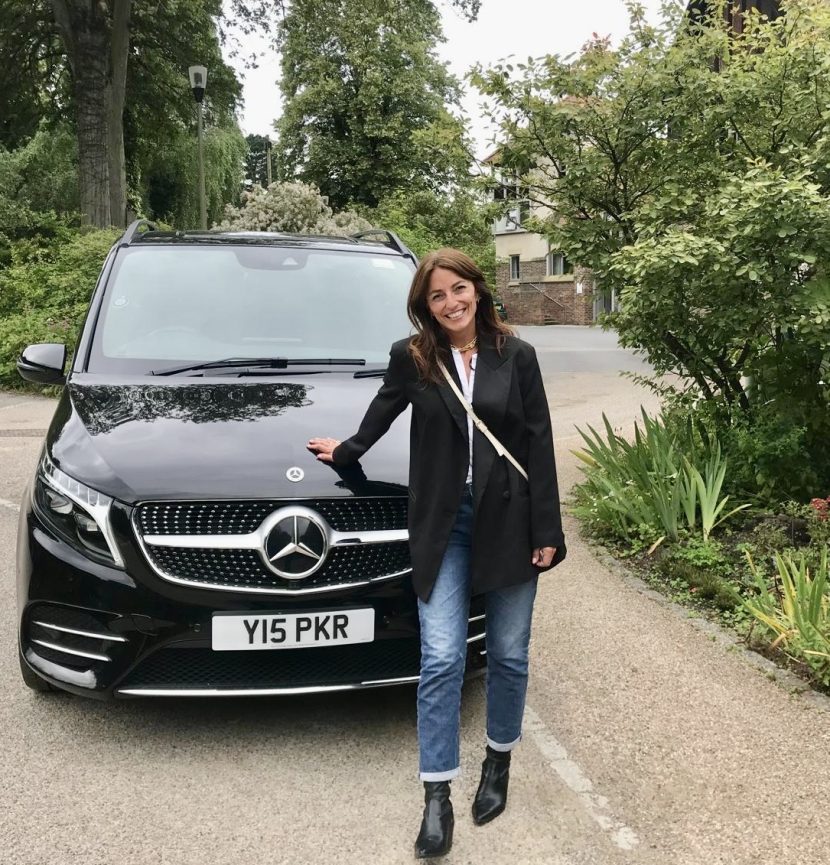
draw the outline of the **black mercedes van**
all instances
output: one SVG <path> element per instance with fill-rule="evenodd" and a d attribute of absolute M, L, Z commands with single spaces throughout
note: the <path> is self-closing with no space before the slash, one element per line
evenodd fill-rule
<path fill-rule="evenodd" d="M 21 510 L 17 554 L 20 665 L 23 681 L 37 691 L 60 689 L 94 697 L 266 695 L 372 687 L 418 681 L 419 660 L 417 602 L 412 590 L 407 527 L 408 423 L 404 414 L 359 464 L 341 470 L 318 461 L 305 445 L 314 434 L 344 438 L 354 432 L 384 373 L 390 344 L 411 331 L 404 309 L 415 258 L 393 233 L 379 230 L 348 238 L 265 233 L 163 232 L 143 220 L 132 224 L 106 257 L 68 372 L 64 345 L 37 344 L 23 351 L 17 368 L 27 380 L 66 384 Z M 483 603 L 474 599 L 469 623 L 468 672 L 479 672 L 485 665 Z"/>

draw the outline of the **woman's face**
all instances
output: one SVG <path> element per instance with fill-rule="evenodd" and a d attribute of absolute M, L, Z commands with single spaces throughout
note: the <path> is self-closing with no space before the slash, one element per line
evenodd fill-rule
<path fill-rule="evenodd" d="M 471 340 L 476 335 L 475 318 L 477 302 L 476 290 L 473 282 L 462 277 L 454 271 L 441 267 L 435 267 L 431 273 L 427 297 L 428 310 L 448 336 L 451 342 L 459 346 Z"/>

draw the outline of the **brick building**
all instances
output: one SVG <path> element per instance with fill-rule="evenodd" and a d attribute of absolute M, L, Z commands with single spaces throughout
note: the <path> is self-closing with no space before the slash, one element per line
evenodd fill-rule
<path fill-rule="evenodd" d="M 593 323 L 599 314 L 615 307 L 615 298 L 606 296 L 596 285 L 592 272 L 588 269 L 573 265 L 559 250 L 552 249 L 546 238 L 523 227 L 523 222 L 537 206 L 520 199 L 512 199 L 510 211 L 494 223 L 494 230 L 497 266 L 496 271 L 496 289 L 507 309 L 509 322 L 516 324 L 560 324 L 585 325 Z"/>
<path fill-rule="evenodd" d="M 600 313 L 617 309 L 617 299 L 612 292 L 603 292 L 589 269 L 573 265 L 541 235 L 529 231 L 522 225 L 531 213 L 541 216 L 550 215 L 550 209 L 523 199 L 519 184 L 502 176 L 493 196 L 510 206 L 507 214 L 494 223 L 496 262 L 496 290 L 507 308 L 509 321 L 516 324 L 592 324 Z M 722 9 L 726 20 L 737 34 L 743 31 L 744 15 L 753 8 L 773 20 L 781 14 L 778 0 L 734 0 Z M 711 7 L 711 0 L 687 0 L 687 11 L 692 19 L 706 13 Z M 498 150 L 485 159 L 499 177 Z"/>

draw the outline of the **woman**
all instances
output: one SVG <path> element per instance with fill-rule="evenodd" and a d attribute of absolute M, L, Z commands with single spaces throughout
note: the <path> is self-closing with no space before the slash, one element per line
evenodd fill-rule
<path fill-rule="evenodd" d="M 419 773 L 425 788 L 425 810 L 415 849 L 417 858 L 440 856 L 450 849 L 454 824 L 449 781 L 459 774 L 460 705 L 471 594 L 485 594 L 487 659 L 487 747 L 472 814 L 477 825 L 490 821 L 505 810 L 511 750 L 519 743 L 527 682 L 528 641 L 538 573 L 559 563 L 565 556 L 549 413 L 535 351 L 499 320 L 482 273 L 470 258 L 454 248 L 428 253 L 417 269 L 409 294 L 408 313 L 417 334 L 392 345 L 385 381 L 370 405 L 356 435 L 343 442 L 328 438 L 310 439 L 308 446 L 321 459 L 341 466 L 357 461 L 385 432 L 407 405 L 412 405 L 409 493 L 409 529 L 414 588 L 418 596 L 422 656 L 418 698 Z M 476 427 L 443 375 L 441 362 L 491 432 L 527 472 L 527 481 Z"/>

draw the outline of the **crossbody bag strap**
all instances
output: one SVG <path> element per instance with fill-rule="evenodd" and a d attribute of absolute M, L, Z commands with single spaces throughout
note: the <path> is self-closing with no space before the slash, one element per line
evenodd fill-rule
<path fill-rule="evenodd" d="M 499 456 L 507 458 L 526 481 L 528 479 L 527 472 L 476 414 L 472 406 L 459 389 L 443 362 L 439 360 L 438 366 L 456 396 L 472 420 L 474 425 L 491 443 Z"/>

